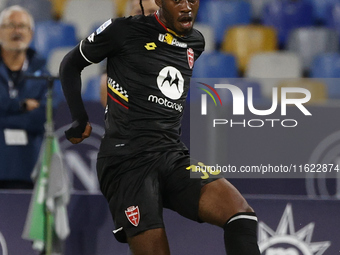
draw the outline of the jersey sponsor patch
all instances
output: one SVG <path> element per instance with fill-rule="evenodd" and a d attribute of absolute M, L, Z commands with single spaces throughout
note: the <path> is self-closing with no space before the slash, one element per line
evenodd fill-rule
<path fill-rule="evenodd" d="M 127 91 L 121 87 L 118 83 L 111 78 L 109 76 L 108 81 L 108 87 L 111 91 L 117 95 L 125 101 L 128 102 L 128 96 L 129 98 Z"/>
<path fill-rule="evenodd" d="M 188 48 L 187 51 L 187 56 L 188 62 L 190 69 L 192 69 L 194 64 L 194 52 L 192 48 Z"/>
<path fill-rule="evenodd" d="M 162 69 L 159 73 L 157 80 L 158 87 L 163 94 L 167 97 L 171 99 L 175 100 L 179 99 L 182 95 L 184 90 L 184 80 L 182 75 L 180 71 L 174 67 L 170 66 L 167 66 Z"/>
<path fill-rule="evenodd" d="M 96 30 L 96 34 L 98 35 L 106 29 L 112 22 L 112 20 L 110 19 L 105 22 Z"/>
<path fill-rule="evenodd" d="M 166 98 L 159 97 L 155 95 L 149 95 L 148 100 L 150 102 L 156 103 L 160 105 L 165 106 L 169 108 L 174 109 L 177 111 L 182 112 L 183 108 L 183 105 L 181 104 L 176 103 L 171 101 Z"/>
<path fill-rule="evenodd" d="M 130 223 L 136 227 L 139 225 L 140 217 L 139 207 L 137 206 L 129 206 L 125 211 L 125 213 Z"/>
<path fill-rule="evenodd" d="M 128 102 L 129 101 L 128 98 L 129 97 L 127 91 L 121 87 L 118 83 L 111 78 L 109 76 L 107 86 L 108 86 L 107 95 L 115 102 L 119 104 L 125 108 L 128 109 L 130 108 L 122 103 L 124 102 Z M 121 101 L 117 99 L 119 98 L 125 101 L 123 101 L 121 103 Z M 114 96 L 114 94 L 118 96 L 116 99 Z"/>
<path fill-rule="evenodd" d="M 164 34 L 159 34 L 158 39 L 161 42 L 167 43 L 167 44 L 183 48 L 187 48 L 187 44 L 179 41 L 175 38 L 174 37 L 172 34 L 168 33 Z"/>
<path fill-rule="evenodd" d="M 91 35 L 87 37 L 87 39 L 90 43 L 94 42 L 95 33 L 92 33 Z"/>

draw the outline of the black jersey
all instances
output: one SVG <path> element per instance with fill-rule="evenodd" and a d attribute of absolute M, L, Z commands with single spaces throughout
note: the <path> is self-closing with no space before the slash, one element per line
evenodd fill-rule
<path fill-rule="evenodd" d="M 86 39 L 80 43 L 80 50 L 82 55 L 88 62 L 97 63 L 107 57 L 107 72 L 108 76 L 107 85 L 108 95 L 105 122 L 105 133 L 100 150 L 99 156 L 134 154 L 143 151 L 182 150 L 187 148 L 180 140 L 180 123 L 182 118 L 191 75 L 194 62 L 200 55 L 204 48 L 204 37 L 194 28 L 189 35 L 181 37 L 165 27 L 158 19 L 157 14 L 148 16 L 138 16 L 108 20 Z"/>

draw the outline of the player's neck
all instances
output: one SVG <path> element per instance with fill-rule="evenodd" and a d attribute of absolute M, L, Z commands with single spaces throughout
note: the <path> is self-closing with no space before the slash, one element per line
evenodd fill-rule
<path fill-rule="evenodd" d="M 159 23 L 163 26 L 165 30 L 173 34 L 178 37 L 182 37 L 184 35 L 180 35 L 176 33 L 176 32 L 171 29 L 167 27 L 165 20 L 161 14 L 159 10 L 157 10 L 154 15 L 155 15 L 156 18 Z"/>
<path fill-rule="evenodd" d="M 21 70 L 26 58 L 26 51 L 7 50 L 6 50 L 2 48 L 1 53 L 2 58 L 5 64 L 9 69 L 13 71 L 17 71 Z"/>

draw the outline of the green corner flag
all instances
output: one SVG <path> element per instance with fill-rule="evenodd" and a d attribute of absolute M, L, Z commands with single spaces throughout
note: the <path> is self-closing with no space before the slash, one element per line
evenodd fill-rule
<path fill-rule="evenodd" d="M 35 175 L 35 185 L 32 196 L 22 237 L 33 242 L 33 249 L 43 252 L 48 255 L 62 255 L 62 244 L 69 234 L 69 228 L 67 212 L 66 208 L 70 198 L 68 175 L 64 168 L 58 140 L 55 136 L 47 136 L 42 145 L 40 156 L 32 175 Z"/>

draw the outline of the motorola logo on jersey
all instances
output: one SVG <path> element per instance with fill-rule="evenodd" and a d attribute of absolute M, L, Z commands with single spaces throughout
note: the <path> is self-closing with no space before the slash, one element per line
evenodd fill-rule
<path fill-rule="evenodd" d="M 177 110 L 177 111 L 181 112 L 183 111 L 183 107 L 182 104 L 175 103 L 171 101 L 166 98 L 158 97 L 154 95 L 149 95 L 148 100 L 148 101 L 159 104 L 160 105 L 166 106 L 166 107 Z"/>
<path fill-rule="evenodd" d="M 160 71 L 157 79 L 157 83 L 158 87 L 162 93 L 162 94 L 166 96 L 167 98 L 160 97 L 155 95 L 149 95 L 148 100 L 150 102 L 156 103 L 163 106 L 182 112 L 183 108 L 182 104 L 170 101 L 168 98 L 175 100 L 180 99 L 183 93 L 184 89 L 184 80 L 182 75 L 179 70 L 171 66 L 167 66 Z"/>
<path fill-rule="evenodd" d="M 179 99 L 182 95 L 184 90 L 184 80 L 182 75 L 179 70 L 173 67 L 169 66 L 167 66 L 160 71 L 158 77 L 157 76 L 157 81 L 158 87 L 163 94 L 167 97 L 171 99 L 175 100 Z"/>

